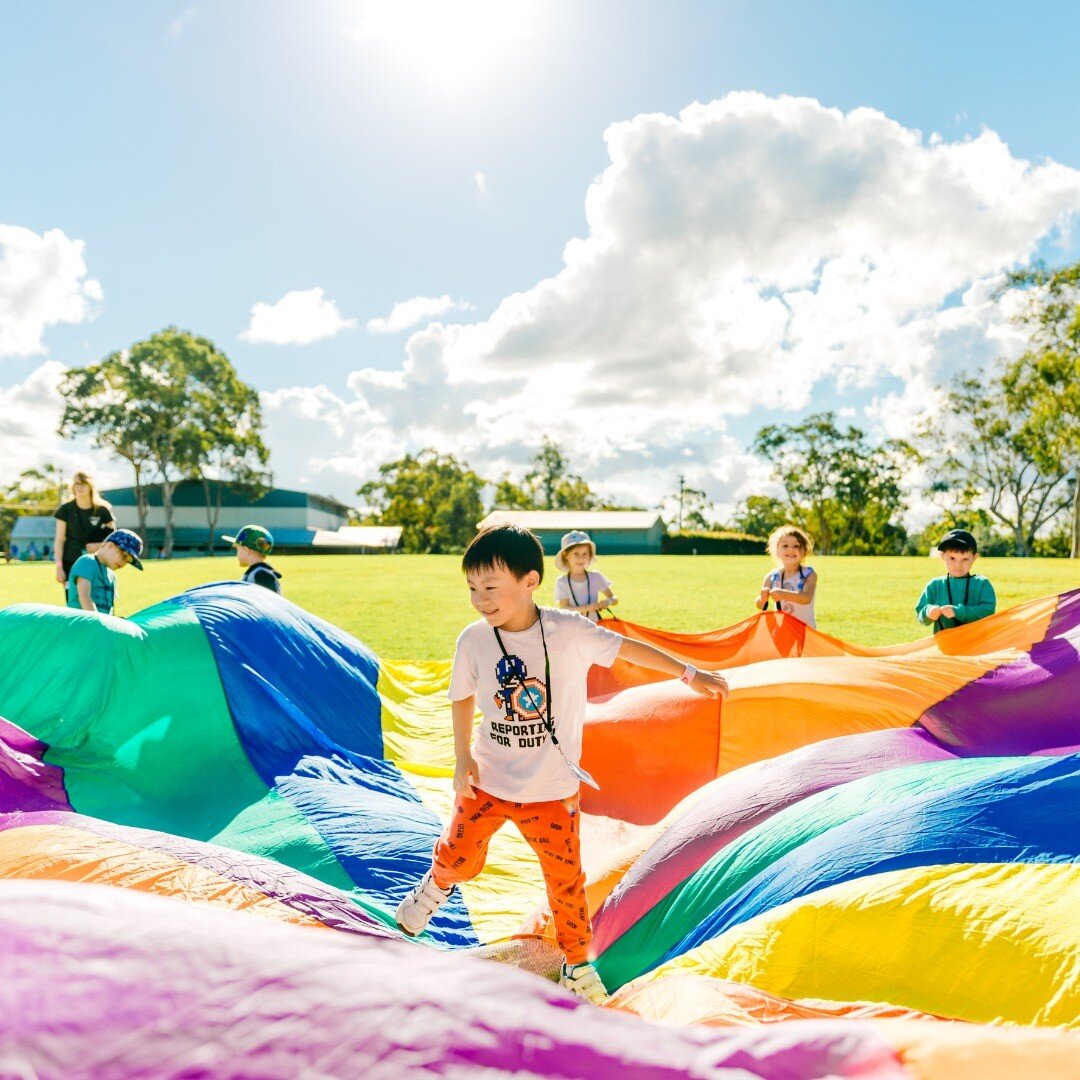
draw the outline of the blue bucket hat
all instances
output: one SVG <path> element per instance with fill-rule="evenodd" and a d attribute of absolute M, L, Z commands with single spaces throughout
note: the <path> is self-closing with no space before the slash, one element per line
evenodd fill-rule
<path fill-rule="evenodd" d="M 105 543 L 112 543 L 130 556 L 131 564 L 137 569 L 141 571 L 143 567 L 140 557 L 143 547 L 141 538 L 135 532 L 124 529 L 116 529 L 105 538 Z"/>

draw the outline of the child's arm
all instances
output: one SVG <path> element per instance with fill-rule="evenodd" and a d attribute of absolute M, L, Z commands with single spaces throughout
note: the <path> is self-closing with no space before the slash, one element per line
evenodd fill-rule
<path fill-rule="evenodd" d="M 478 785 L 480 781 L 479 769 L 471 751 L 476 709 L 476 697 L 472 696 L 452 702 L 452 714 L 456 762 L 453 783 L 455 793 L 470 799 L 475 799 L 474 785 Z"/>
<path fill-rule="evenodd" d="M 67 576 L 63 567 L 63 551 L 66 535 L 66 521 L 57 517 L 55 527 L 53 552 L 56 571 L 56 580 L 61 584 L 66 584 Z"/>
<path fill-rule="evenodd" d="M 76 578 L 77 592 L 81 608 L 84 610 L 97 612 L 97 608 L 92 599 L 91 586 L 90 579 L 80 576 Z"/>
<path fill-rule="evenodd" d="M 979 594 L 973 604 L 953 604 L 954 617 L 962 623 L 972 623 L 995 613 L 996 609 L 996 595 L 992 585 L 988 580 L 984 579 L 980 584 Z"/>
<path fill-rule="evenodd" d="M 586 605 L 572 605 L 570 601 L 565 599 L 560 599 L 559 604 L 560 608 L 586 615 L 591 612 L 596 612 L 604 607 L 608 606 L 607 602 L 601 601 Z"/>
<path fill-rule="evenodd" d="M 693 672 L 693 677 L 689 684 L 692 689 L 704 696 L 726 698 L 730 690 L 724 676 L 714 672 L 699 671 L 686 663 L 657 648 L 640 641 L 625 639 L 622 643 L 617 654 L 618 658 L 648 669 L 659 671 L 680 679 L 689 666 Z"/>
<path fill-rule="evenodd" d="M 784 601 L 799 604 L 808 604 L 812 602 L 816 591 L 817 579 L 816 571 L 811 571 L 806 577 L 802 591 L 781 589 L 769 589 L 769 598 L 776 601 Z"/>
<path fill-rule="evenodd" d="M 583 605 L 575 605 L 570 597 L 564 595 L 561 583 L 566 578 L 561 578 L 556 586 L 556 595 L 558 599 L 558 604 L 561 609 L 573 611 L 585 615 L 603 610 L 605 608 L 616 605 L 619 601 L 614 596 L 610 588 L 601 589 L 598 593 L 598 598 L 596 602 Z"/>
<path fill-rule="evenodd" d="M 761 589 L 755 601 L 755 606 L 758 611 L 763 611 L 766 609 L 770 599 L 770 583 L 773 576 L 772 571 L 764 576 Z"/>
<path fill-rule="evenodd" d="M 916 605 L 915 609 L 918 620 L 924 625 L 932 625 L 940 617 L 941 611 L 940 607 L 931 603 L 931 591 L 933 582 L 929 582 L 924 589 Z"/>

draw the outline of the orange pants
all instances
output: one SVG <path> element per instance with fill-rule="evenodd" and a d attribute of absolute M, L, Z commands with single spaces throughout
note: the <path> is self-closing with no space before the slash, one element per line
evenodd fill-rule
<path fill-rule="evenodd" d="M 564 800 L 527 803 L 509 802 L 477 789 L 475 800 L 456 795 L 455 810 L 447 829 L 434 846 L 432 871 L 435 882 L 443 890 L 476 877 L 484 867 L 491 838 L 507 821 L 513 822 L 539 859 L 555 926 L 557 941 L 570 965 L 587 961 L 592 932 L 585 891 L 585 876 L 581 866 L 577 795 Z"/>

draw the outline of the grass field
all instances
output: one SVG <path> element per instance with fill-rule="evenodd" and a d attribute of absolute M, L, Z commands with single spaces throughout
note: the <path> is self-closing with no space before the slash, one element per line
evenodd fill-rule
<path fill-rule="evenodd" d="M 284 556 L 272 560 L 284 576 L 283 584 L 288 598 L 355 635 L 388 660 L 450 659 L 457 633 L 473 616 L 456 556 L 397 556 Z M 751 556 L 615 556 L 597 563 L 611 579 L 622 601 L 617 610 L 623 618 L 649 626 L 689 632 L 720 628 L 742 619 L 753 611 L 752 600 L 770 563 L 767 558 Z M 816 608 L 819 627 L 831 635 L 863 644 L 890 644 L 926 635 L 913 616 L 913 606 L 926 580 L 941 573 L 941 563 L 924 558 L 816 557 L 812 562 L 821 577 Z M 238 577 L 241 572 L 232 557 L 148 562 L 144 573 L 125 568 L 119 576 L 118 613 L 127 615 L 199 584 Z M 976 567 L 994 582 L 1000 610 L 1028 599 L 1080 586 L 1080 562 L 1048 559 L 984 559 Z M 18 602 L 62 603 L 52 563 L 0 564 L 0 608 Z M 540 603 L 550 603 L 556 573 L 549 563 L 547 576 L 539 592 Z"/>

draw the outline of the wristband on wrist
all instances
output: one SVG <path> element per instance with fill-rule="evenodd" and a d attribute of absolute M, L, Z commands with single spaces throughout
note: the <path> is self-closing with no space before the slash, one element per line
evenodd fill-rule
<path fill-rule="evenodd" d="M 679 677 L 681 682 L 687 685 L 691 684 L 698 673 L 697 669 L 692 664 L 687 664 Z"/>

